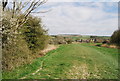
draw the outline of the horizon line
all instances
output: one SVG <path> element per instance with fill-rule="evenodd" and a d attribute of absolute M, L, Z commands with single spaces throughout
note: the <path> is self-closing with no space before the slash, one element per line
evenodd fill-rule
<path fill-rule="evenodd" d="M 66 33 L 67 34 L 63 33 L 65 34 L 48 34 L 51 35 L 76 35 L 89 36 L 109 36 L 109 37 L 113 35 L 102 35 L 90 34 L 78 34 Z"/>

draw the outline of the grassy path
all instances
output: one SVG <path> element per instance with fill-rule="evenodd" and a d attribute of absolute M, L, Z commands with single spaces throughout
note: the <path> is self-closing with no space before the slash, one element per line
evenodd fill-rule
<path fill-rule="evenodd" d="M 46 57 L 40 58 L 43 60 L 37 60 L 39 67 L 35 70 L 30 73 L 31 74 L 25 74 L 28 75 L 24 77 L 27 79 L 44 79 L 42 78 L 51 79 L 70 79 L 89 79 L 93 78 L 102 79 L 117 79 L 118 67 L 118 56 L 117 49 L 109 48 L 100 47 L 92 46 L 89 44 L 71 44 L 69 45 L 62 45 L 57 49 L 49 52 Z M 40 68 L 41 64 L 38 63 L 42 63 L 42 68 L 41 67 Z"/>

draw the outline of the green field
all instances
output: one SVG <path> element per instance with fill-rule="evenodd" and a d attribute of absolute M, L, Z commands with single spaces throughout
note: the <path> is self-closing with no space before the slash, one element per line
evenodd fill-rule
<path fill-rule="evenodd" d="M 91 36 L 87 35 L 78 36 L 80 35 L 76 36 L 78 37 L 74 36 L 70 36 L 68 37 L 74 39 L 72 40 L 83 39 L 92 39 Z M 97 36 L 93 38 L 100 39 L 110 39 L 110 37 L 108 36 Z M 63 35 L 63 37 L 64 37 L 64 36 Z"/>
<path fill-rule="evenodd" d="M 47 53 L 46 56 L 39 58 L 35 59 L 33 63 L 28 65 L 22 66 L 18 68 L 17 68 L 11 72 L 4 72 L 3 74 L 3 78 L 6 79 L 16 79 L 20 78 L 29 79 L 117 79 L 118 71 L 118 51 L 117 49 L 101 47 L 94 46 L 91 44 L 84 43 L 82 44 L 70 44 L 58 46 L 60 47 L 55 50 L 53 50 Z"/>

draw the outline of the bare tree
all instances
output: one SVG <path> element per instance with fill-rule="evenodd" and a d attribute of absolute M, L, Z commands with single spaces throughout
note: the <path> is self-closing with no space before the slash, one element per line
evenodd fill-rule
<path fill-rule="evenodd" d="M 28 19 L 29 18 L 28 16 L 32 13 L 40 12 L 42 13 L 44 12 L 39 11 L 39 7 L 47 2 L 47 0 L 33 0 L 27 1 L 17 0 L 13 0 L 10 2 L 7 1 L 9 0 L 2 0 L 2 16 L 1 18 L 3 23 L 4 21 L 9 23 L 9 26 L 5 26 L 5 24 L 3 25 L 2 23 L 2 29 L 1 27 L 2 31 L 2 38 L 4 34 L 6 37 L 7 35 L 7 39 L 9 40 L 7 40 L 10 44 L 10 41 L 14 41 L 12 42 L 16 44 L 15 40 L 16 42 L 17 40 L 17 35 L 18 35 L 22 32 L 19 32 L 19 29 L 21 29 Z"/>
<path fill-rule="evenodd" d="M 27 62 L 22 63 L 22 62 L 15 65 L 14 65 L 13 61 L 15 61 L 16 60 L 12 57 L 15 56 L 15 58 L 17 58 L 17 54 L 18 56 L 19 60 L 24 59 L 23 61 L 28 61 L 29 63 L 28 58 L 30 61 L 32 57 L 33 58 L 31 55 L 31 50 L 29 50 L 29 47 L 26 40 L 24 40 L 28 38 L 24 35 L 23 37 L 24 32 L 27 30 L 27 26 L 25 26 L 26 23 L 29 24 L 27 23 L 31 21 L 29 21 L 32 16 L 30 16 L 30 14 L 36 12 L 42 12 L 40 11 L 39 11 L 39 7 L 44 4 L 45 4 L 47 0 L 36 0 L 28 1 L 30 2 L 23 0 L 25 1 L 19 0 L 14 0 L 10 2 L 7 1 L 9 0 L 3 0 L 2 5 L 0 5 L 0 8 L 2 12 L 1 12 L 2 14 L 0 18 L 1 19 L 0 23 L 2 23 L 2 26 L 0 26 L 0 29 L 2 29 L 2 43 L 3 59 L 2 57 L 3 67 L 5 69 L 10 69 L 15 68 L 12 66 L 16 66 L 15 67 L 19 65 L 25 64 Z M 47 35 L 42 35 L 41 37 L 42 41 L 41 39 L 41 44 L 37 42 L 34 44 L 40 44 L 36 46 L 38 46 L 42 44 L 43 44 L 44 41 L 47 41 Z M 36 29 L 33 28 L 35 26 L 31 26 L 34 30 L 34 31 L 37 30 L 37 27 L 39 28 L 41 27 L 42 29 L 42 26 L 38 23 L 42 21 L 40 21 L 33 17 L 33 19 L 37 20 L 33 23 L 37 24 L 35 22 L 36 22 L 40 25 L 37 25 Z M 24 48 L 22 47 L 24 47 L 28 50 L 24 53 L 25 55 L 25 59 L 23 54 L 22 54 L 24 52 Z M 44 32 L 45 33 L 44 30 L 40 29 L 39 33 L 38 33 L 40 36 L 41 32 Z M 20 46 L 20 44 L 22 44 L 25 46 Z M 22 53 L 16 53 L 19 51 Z M 11 57 L 13 58 L 9 58 L 9 54 Z M 12 64 L 8 64 L 9 61 Z M 22 32 L 19 32 L 19 28 L 20 30 Z M 42 47 L 43 49 L 44 45 L 42 45 Z M 20 57 L 19 54 L 21 54 L 22 55 Z M 23 32 L 22 30 L 23 28 Z M 35 39 L 37 39 L 36 37 Z M 36 49 L 38 49 L 37 47 Z"/>
<path fill-rule="evenodd" d="M 3 10 L 3 12 L 5 8 L 8 3 L 8 0 L 2 0 L 2 4 Z"/>
<path fill-rule="evenodd" d="M 42 5 L 46 3 L 48 1 L 46 0 L 30 0 L 28 3 L 28 1 L 14 0 L 11 2 L 9 2 L 10 3 L 12 4 L 12 7 L 9 7 L 9 11 L 10 9 L 12 13 L 10 14 L 12 15 L 9 19 L 11 20 L 12 24 L 11 23 L 12 26 L 10 27 L 14 27 L 12 32 L 14 32 L 18 30 L 26 21 L 27 20 L 29 15 L 32 13 L 34 13 L 35 10 L 39 11 L 37 10 L 40 10 L 36 8 L 38 8 Z M 6 13 L 5 9 L 8 3 L 8 2 L 8 0 L 5 1 L 3 0 L 2 5 L 3 9 L 3 13 Z M 22 13 L 22 18 L 21 16 Z"/>

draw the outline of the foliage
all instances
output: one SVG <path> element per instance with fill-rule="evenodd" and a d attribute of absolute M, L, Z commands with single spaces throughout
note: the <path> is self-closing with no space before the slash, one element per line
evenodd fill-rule
<path fill-rule="evenodd" d="M 18 39 L 15 43 L 12 41 L 11 40 L 11 44 L 6 44 L 6 46 L 4 46 L 3 50 L 2 48 L 2 65 L 3 71 L 6 71 L 14 69 L 16 67 L 20 67 L 18 66 L 23 65 L 29 63 L 30 63 L 33 58 L 33 56 L 31 52 L 28 48 L 27 44 L 26 44 L 25 40 L 23 40 L 21 36 L 18 36 L 17 39 Z"/>
<path fill-rule="evenodd" d="M 69 37 L 66 37 L 57 35 L 55 36 L 51 36 L 50 44 L 70 44 L 74 41 L 73 38 Z"/>
<path fill-rule="evenodd" d="M 32 16 L 28 16 L 29 19 L 24 24 L 23 26 L 18 29 L 16 29 L 16 25 L 14 21 L 17 19 L 13 17 L 12 22 L 10 17 L 11 15 L 11 11 L 7 10 L 9 11 L 6 11 L 2 18 L 2 62 L 3 66 L 2 67 L 3 71 L 9 71 L 15 68 L 25 64 L 31 63 L 31 61 L 35 58 L 39 51 L 39 54 L 41 50 L 44 49 L 47 44 L 49 39 L 48 40 L 49 36 L 48 37 L 47 32 L 40 23 L 41 23 L 41 20 L 37 18 Z M 22 14 L 17 18 L 20 22 L 21 20 L 19 19 L 23 17 L 23 14 Z"/>
<path fill-rule="evenodd" d="M 27 44 L 30 50 L 34 51 L 35 52 L 37 50 L 43 50 L 46 46 L 49 40 L 49 36 L 47 34 L 47 30 L 43 29 L 42 25 L 41 24 L 41 20 L 39 18 L 35 17 L 31 17 L 33 16 L 29 17 L 29 18 L 26 23 L 25 22 L 24 29 L 23 28 L 22 32 L 25 37 L 25 39 L 28 44 Z"/>
<path fill-rule="evenodd" d="M 65 41 L 68 43 L 66 44 L 71 44 L 73 42 L 72 38 L 65 38 Z"/>
<path fill-rule="evenodd" d="M 53 36 L 51 39 L 50 45 L 51 44 L 66 44 L 66 42 L 63 36 Z"/>
<path fill-rule="evenodd" d="M 90 38 L 97 38 L 97 36 L 90 36 Z"/>
<path fill-rule="evenodd" d="M 110 40 L 112 44 L 116 44 L 116 45 L 120 46 L 120 29 L 119 29 L 115 31 L 114 32 L 111 37 L 111 40 Z"/>

